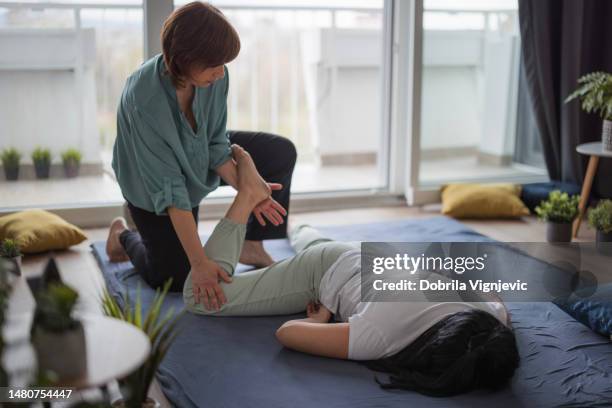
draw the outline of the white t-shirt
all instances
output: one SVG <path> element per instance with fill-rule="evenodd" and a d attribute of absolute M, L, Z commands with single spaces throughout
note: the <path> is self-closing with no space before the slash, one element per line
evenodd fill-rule
<path fill-rule="evenodd" d="M 360 269 L 361 255 L 359 249 L 342 254 L 325 274 L 320 284 L 320 302 L 333 313 L 337 321 L 349 322 L 349 345 L 348 358 L 354 360 L 375 360 L 396 354 L 415 340 L 428 329 L 447 316 L 458 312 L 476 309 L 480 309 L 488 312 L 505 324 L 507 319 L 505 309 L 501 303 L 493 302 L 428 302 L 424 296 L 422 302 L 413 301 L 407 302 L 361 302 L 361 282 Z"/>

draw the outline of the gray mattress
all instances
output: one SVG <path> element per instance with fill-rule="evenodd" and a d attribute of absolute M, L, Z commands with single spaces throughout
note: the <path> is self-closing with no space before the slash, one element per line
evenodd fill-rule
<path fill-rule="evenodd" d="M 508 305 L 522 358 L 520 368 L 506 388 L 495 392 L 478 391 L 450 398 L 433 398 L 406 391 L 383 391 L 374 383 L 374 373 L 358 363 L 310 356 L 285 349 L 274 339 L 274 332 L 283 322 L 296 316 L 244 318 L 226 318 L 186 315 L 181 324 L 182 331 L 169 351 L 158 373 L 158 378 L 167 397 L 176 407 L 263 407 L 267 408 L 348 407 L 354 408 L 367 407 L 472 407 L 476 406 L 515 407 L 612 407 L 612 344 L 607 339 L 592 332 L 551 303 L 513 303 Z M 337 240 L 388 241 L 485 241 L 490 240 L 458 222 L 441 216 L 428 219 L 399 221 L 321 228 L 324 233 Z M 139 283 L 143 288 L 143 302 L 148 304 L 154 293 L 135 273 L 130 263 L 112 264 L 108 262 L 102 241 L 92 246 L 111 293 L 117 295 L 126 290 L 133 294 Z M 278 261 L 294 253 L 286 240 L 265 241 L 266 247 Z M 182 310 L 181 294 L 170 294 L 164 306 Z"/>

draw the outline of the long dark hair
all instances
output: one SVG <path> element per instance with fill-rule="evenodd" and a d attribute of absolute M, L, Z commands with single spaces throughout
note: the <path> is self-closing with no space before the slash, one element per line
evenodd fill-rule
<path fill-rule="evenodd" d="M 431 327 L 414 341 L 397 354 L 383 359 L 364 362 L 371 370 L 389 373 L 388 383 L 375 379 L 383 389 L 403 389 L 415 391 L 429 396 L 440 397 L 451 396 L 479 388 L 496 389 L 505 384 L 512 376 L 519 363 L 519 356 L 514 335 L 512 331 L 489 313 L 479 310 L 473 310 L 457 313 L 445 318 Z"/>

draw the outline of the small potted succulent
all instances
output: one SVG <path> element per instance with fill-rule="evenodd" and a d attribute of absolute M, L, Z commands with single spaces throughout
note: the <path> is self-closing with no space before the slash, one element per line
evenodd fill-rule
<path fill-rule="evenodd" d="M 22 259 L 22 255 L 19 246 L 15 240 L 9 238 L 5 238 L 0 244 L 0 257 L 7 259 L 13 262 L 16 267 L 18 274 L 21 270 Z"/>
<path fill-rule="evenodd" d="M 4 170 L 6 180 L 13 181 L 17 180 L 19 175 L 19 169 L 21 157 L 21 153 L 17 149 L 13 148 L 8 148 L 3 150 L 0 156 Z"/>
<path fill-rule="evenodd" d="M 585 75 L 578 79 L 579 88 L 567 97 L 566 103 L 577 98 L 580 99 L 582 108 L 586 113 L 598 113 L 603 120 L 602 135 L 602 145 L 604 150 L 608 151 L 612 151 L 612 74 L 604 72 L 594 72 Z"/>
<path fill-rule="evenodd" d="M 588 219 L 590 226 L 596 229 L 596 244 L 597 248 L 600 252 L 608 255 L 612 255 L 612 200 L 609 199 L 605 200 L 601 200 L 596 207 L 590 210 L 588 214 Z"/>
<path fill-rule="evenodd" d="M 158 290 L 148 311 L 144 315 L 139 291 L 136 296 L 136 303 L 132 305 L 126 292 L 124 295 L 121 304 L 109 293 L 105 292 L 101 301 L 105 315 L 125 321 L 135 326 L 141 330 L 149 337 L 151 344 L 151 351 L 146 361 L 135 371 L 119 381 L 125 393 L 124 398 L 112 401 L 112 407 L 117 408 L 156 408 L 160 406 L 159 402 L 149 397 L 148 392 L 157 370 L 177 334 L 177 326 L 183 314 L 175 315 L 173 308 L 162 314 L 161 307 L 172 281 L 168 280 L 161 291 Z"/>
<path fill-rule="evenodd" d="M 570 242 L 572 233 L 572 223 L 578 214 L 579 195 L 571 196 L 567 193 L 556 190 L 549 193 L 548 199 L 543 201 L 535 209 L 538 218 L 547 223 L 547 242 Z"/>
<path fill-rule="evenodd" d="M 79 172 L 82 155 L 78 150 L 74 149 L 68 149 L 61 154 L 64 170 L 65 174 L 67 178 L 73 178 L 78 176 Z"/>
<path fill-rule="evenodd" d="M 51 162 L 51 154 L 50 150 L 45 148 L 37 147 L 32 153 L 31 158 L 33 162 L 35 170 L 36 176 L 39 179 L 47 179 L 49 178 Z"/>
<path fill-rule="evenodd" d="M 84 328 L 81 322 L 72 317 L 72 313 L 78 299 L 78 293 L 70 287 L 60 282 L 53 282 L 36 293 L 36 304 L 31 331 L 31 338 L 37 359 L 39 372 L 59 383 L 79 379 L 86 375 L 87 367 L 87 360 Z"/>

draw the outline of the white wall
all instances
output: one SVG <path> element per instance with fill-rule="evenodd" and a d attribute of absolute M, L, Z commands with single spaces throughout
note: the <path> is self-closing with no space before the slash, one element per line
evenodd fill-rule
<path fill-rule="evenodd" d="M 59 161 L 59 152 L 72 147 L 81 149 L 86 163 L 101 163 L 100 148 L 96 122 L 95 49 L 95 33 L 93 29 L 82 30 L 80 39 L 74 30 L 38 29 L 0 30 L 0 148 L 14 147 L 23 152 L 25 164 L 30 162 L 29 154 L 37 146 L 49 147 L 55 155 L 55 161 Z"/>

